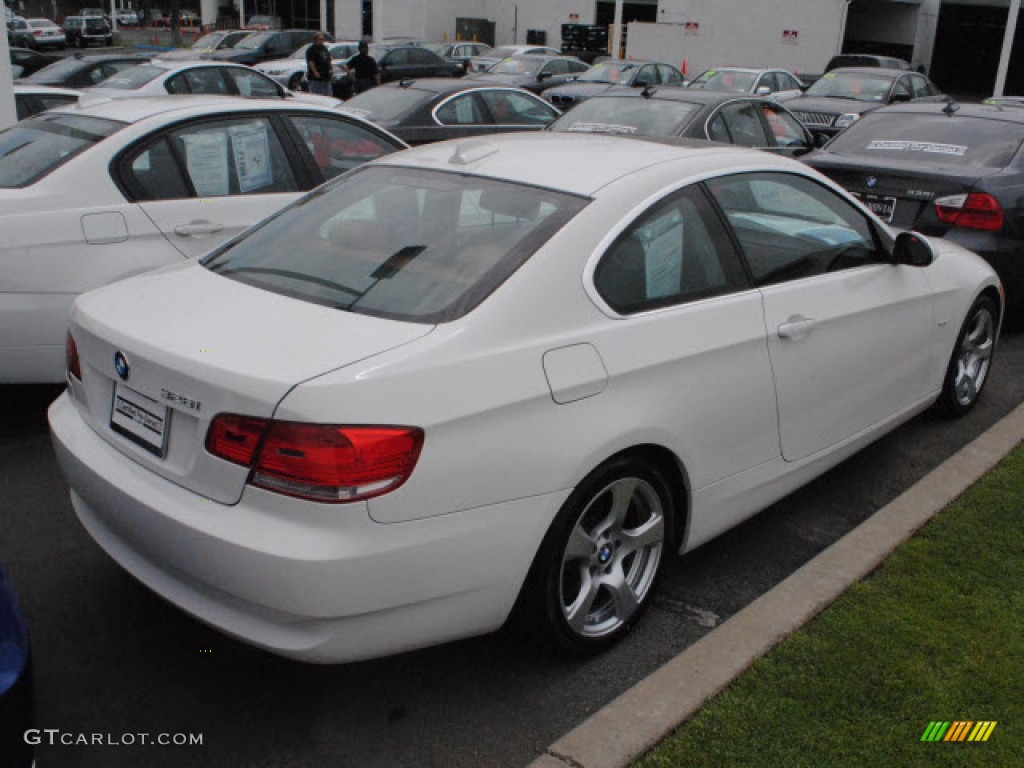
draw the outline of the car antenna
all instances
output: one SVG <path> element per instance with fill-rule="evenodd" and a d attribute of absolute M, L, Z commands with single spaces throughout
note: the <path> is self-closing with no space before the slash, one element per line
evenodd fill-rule
<path fill-rule="evenodd" d="M 960 109 L 960 106 L 951 96 L 946 99 L 946 102 L 942 112 L 948 116 L 952 116 L 954 114 Z"/>
<path fill-rule="evenodd" d="M 641 96 L 647 99 L 649 99 L 656 93 L 657 89 L 651 84 L 646 84 L 641 94 Z"/>

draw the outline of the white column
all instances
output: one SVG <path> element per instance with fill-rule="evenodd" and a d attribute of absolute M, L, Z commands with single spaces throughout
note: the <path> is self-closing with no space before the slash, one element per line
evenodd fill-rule
<path fill-rule="evenodd" d="M 239 24 L 239 29 L 244 29 L 245 25 L 244 0 L 238 0 Z"/>
<path fill-rule="evenodd" d="M 622 24 L 623 0 L 615 0 L 615 6 L 613 23 L 614 25 L 614 31 L 610 53 L 613 59 L 619 59 L 621 54 Z"/>
<path fill-rule="evenodd" d="M 1020 7 L 1020 0 L 1011 0 L 1005 31 L 1002 50 L 998 67 L 996 82 L 993 95 L 1002 97 L 1004 90 L 1008 66 L 1012 52 Z"/>
<path fill-rule="evenodd" d="M 201 0 L 200 6 L 201 24 L 203 27 L 215 25 L 217 20 L 218 12 L 218 0 Z"/>
<path fill-rule="evenodd" d="M 373 42 L 379 42 L 383 40 L 383 0 L 373 0 L 372 6 L 373 20 Z"/>
<path fill-rule="evenodd" d="M 111 31 L 116 32 L 118 28 L 117 10 L 117 0 L 110 0 L 110 13 Z"/>
<path fill-rule="evenodd" d="M 320 22 L 318 28 L 320 31 L 329 32 L 333 35 L 334 34 L 332 30 L 328 30 L 327 25 L 327 0 L 320 0 L 319 7 L 319 14 Z"/>
<path fill-rule="evenodd" d="M 0 34 L 0 130 L 13 125 L 17 122 L 17 116 L 13 91 L 13 74 L 10 59 L 9 45 L 6 34 Z"/>

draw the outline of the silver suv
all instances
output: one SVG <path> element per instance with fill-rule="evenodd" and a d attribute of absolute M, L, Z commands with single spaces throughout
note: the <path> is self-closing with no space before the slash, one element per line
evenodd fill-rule
<path fill-rule="evenodd" d="M 67 44 L 83 48 L 94 42 L 111 46 L 113 42 L 113 36 L 110 26 L 102 16 L 68 16 L 64 22 Z"/>

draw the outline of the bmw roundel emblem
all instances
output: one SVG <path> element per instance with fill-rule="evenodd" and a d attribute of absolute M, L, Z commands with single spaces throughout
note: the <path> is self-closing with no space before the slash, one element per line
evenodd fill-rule
<path fill-rule="evenodd" d="M 872 176 L 868 176 L 865 181 L 868 188 L 874 188 L 877 184 L 878 180 L 877 177 Z"/>
<path fill-rule="evenodd" d="M 131 368 L 127 359 L 123 352 L 117 351 L 114 356 L 114 366 L 117 373 L 120 378 L 125 381 L 129 379 L 131 371 Z"/>

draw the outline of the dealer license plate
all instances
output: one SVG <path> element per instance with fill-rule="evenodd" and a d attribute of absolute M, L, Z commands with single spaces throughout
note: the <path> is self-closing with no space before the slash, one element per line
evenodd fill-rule
<path fill-rule="evenodd" d="M 169 412 L 168 407 L 115 381 L 115 385 L 111 415 L 111 428 L 115 431 L 136 443 L 150 452 L 162 458 L 166 453 Z"/>
<path fill-rule="evenodd" d="M 893 216 L 897 198 L 889 196 L 884 197 L 876 195 L 866 194 L 857 195 L 868 209 L 880 218 L 887 223 L 891 223 Z"/>

